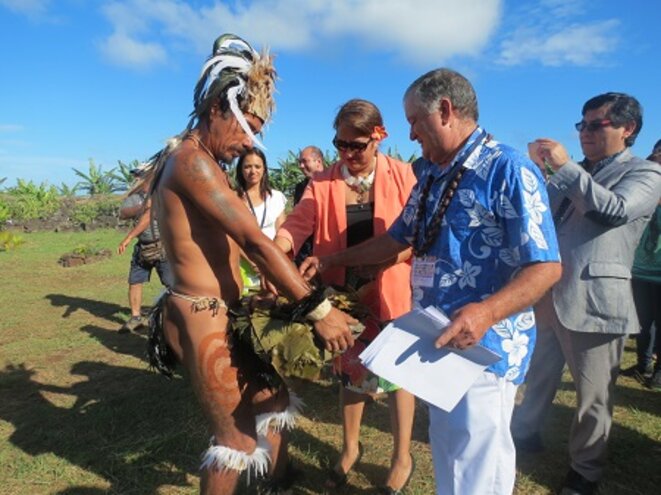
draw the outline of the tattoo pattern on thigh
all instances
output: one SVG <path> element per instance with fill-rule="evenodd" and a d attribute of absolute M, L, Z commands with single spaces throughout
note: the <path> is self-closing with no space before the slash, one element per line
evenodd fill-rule
<path fill-rule="evenodd" d="M 237 368 L 233 365 L 231 351 L 226 333 L 213 333 L 202 339 L 198 349 L 198 372 L 201 380 L 200 392 L 207 404 L 206 405 L 213 414 L 215 419 L 222 419 L 227 420 L 240 402 L 242 393 Z"/>

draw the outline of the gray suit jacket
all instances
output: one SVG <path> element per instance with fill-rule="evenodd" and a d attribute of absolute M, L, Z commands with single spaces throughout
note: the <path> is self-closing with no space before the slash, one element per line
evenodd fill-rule
<path fill-rule="evenodd" d="M 552 297 L 554 307 L 560 322 L 569 330 L 620 334 L 637 333 L 639 329 L 630 282 L 634 253 L 643 231 L 661 196 L 661 165 L 635 157 L 627 148 L 612 162 L 596 172 L 593 176 L 576 163 L 570 161 L 551 177 L 547 185 L 551 206 L 555 219 L 563 269 L 562 278 L 546 297 Z M 558 218 L 559 208 L 566 211 Z M 561 207 L 565 197 L 569 200 Z"/>

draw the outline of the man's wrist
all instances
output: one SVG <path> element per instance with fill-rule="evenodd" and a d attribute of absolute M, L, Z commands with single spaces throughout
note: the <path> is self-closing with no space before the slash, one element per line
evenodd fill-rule
<path fill-rule="evenodd" d="M 306 319 L 313 322 L 317 322 L 323 319 L 331 312 L 332 308 L 330 301 L 326 298 L 318 305 L 311 311 L 305 315 Z"/>

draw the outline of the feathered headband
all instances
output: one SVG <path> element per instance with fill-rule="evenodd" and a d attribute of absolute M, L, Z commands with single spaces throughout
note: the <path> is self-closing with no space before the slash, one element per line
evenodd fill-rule
<path fill-rule="evenodd" d="M 189 128 L 203 115 L 218 98 L 226 100 L 230 110 L 244 130 L 258 147 L 265 148 L 250 129 L 243 112 L 251 113 L 266 123 L 274 109 L 273 95 L 276 75 L 271 56 L 265 51 L 260 55 L 244 40 L 232 34 L 221 35 L 214 43 L 212 54 L 207 60 L 202 68 L 194 93 L 194 107 Z"/>

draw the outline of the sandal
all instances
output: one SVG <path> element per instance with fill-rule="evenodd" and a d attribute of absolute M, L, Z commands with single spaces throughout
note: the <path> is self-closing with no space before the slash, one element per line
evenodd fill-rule
<path fill-rule="evenodd" d="M 363 447 L 361 442 L 359 440 L 358 447 L 358 454 L 352 465 L 350 467 L 345 473 L 339 472 L 336 468 L 332 468 L 328 470 L 328 477 L 326 483 L 326 488 L 330 488 L 335 489 L 339 488 L 343 486 L 347 483 L 348 474 L 360 461 L 362 457 L 363 453 Z"/>
<path fill-rule="evenodd" d="M 405 489 L 408 485 L 414 473 L 416 465 L 415 464 L 415 459 L 411 453 L 411 469 L 409 475 L 404 483 L 401 488 L 395 489 L 389 486 L 385 485 L 379 488 L 379 493 L 383 495 L 403 495 Z"/>

